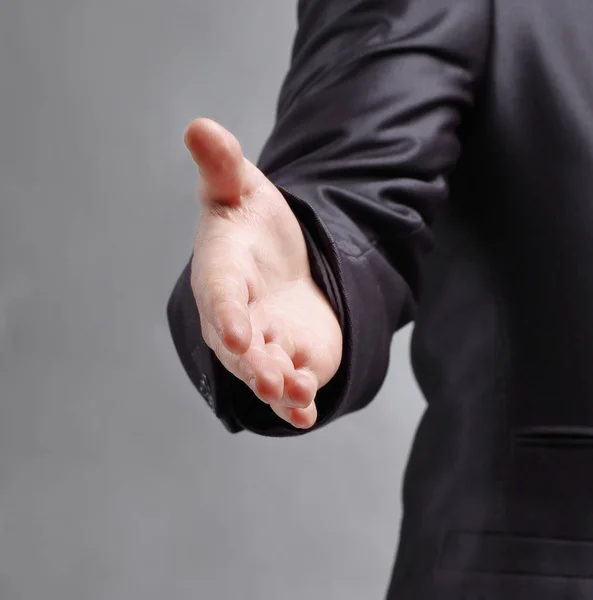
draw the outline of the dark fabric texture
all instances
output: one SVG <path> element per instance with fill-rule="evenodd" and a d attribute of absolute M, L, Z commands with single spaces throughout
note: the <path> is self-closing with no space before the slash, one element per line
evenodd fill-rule
<path fill-rule="evenodd" d="M 388 598 L 402 600 L 539 600 L 593 598 L 591 543 L 593 539 L 593 400 L 593 51 L 593 4 L 588 0 L 520 2 L 513 0 L 300 0 L 291 65 L 279 95 L 276 123 L 262 152 L 258 165 L 283 193 L 305 230 L 312 270 L 342 321 L 345 353 L 338 375 L 318 393 L 319 427 L 365 406 L 375 397 L 385 378 L 392 335 L 413 318 L 412 363 L 427 404 L 410 456 L 403 491 L 404 517 Z M 227 428 L 274 436 L 304 435 L 279 420 L 241 384 L 222 369 L 203 342 L 186 269 L 169 301 L 169 318 L 175 344 L 189 376 Z"/>

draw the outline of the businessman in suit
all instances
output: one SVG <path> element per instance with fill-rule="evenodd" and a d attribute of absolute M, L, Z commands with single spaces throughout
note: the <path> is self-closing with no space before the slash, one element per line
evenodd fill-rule
<path fill-rule="evenodd" d="M 229 432 L 245 430 L 268 436 L 300 435 L 368 405 L 385 379 L 392 335 L 413 318 L 412 363 L 427 403 L 406 470 L 400 544 L 387 598 L 401 600 L 526 600 L 593 599 L 593 2 L 581 0 L 300 0 L 291 65 L 280 92 L 276 122 L 256 166 L 245 159 L 233 134 L 208 119 L 197 119 L 187 130 L 186 143 L 201 172 L 201 216 L 192 257 L 175 286 L 167 309 L 177 353 L 191 379 Z"/>

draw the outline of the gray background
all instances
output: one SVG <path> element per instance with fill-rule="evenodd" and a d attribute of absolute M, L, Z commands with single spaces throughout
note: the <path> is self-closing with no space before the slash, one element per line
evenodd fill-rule
<path fill-rule="evenodd" d="M 228 435 L 193 389 L 174 354 L 165 320 L 165 305 L 170 290 L 189 253 L 196 219 L 196 173 L 182 142 L 184 127 L 194 116 L 214 117 L 238 136 L 248 157 L 255 159 L 272 125 L 276 94 L 286 68 L 295 24 L 295 0 L 101 0 L 1 0 L 0 11 L 0 600 L 279 600 L 381 600 L 387 584 L 399 528 L 401 475 L 422 404 L 408 367 L 408 330 L 395 338 L 393 364 L 383 391 L 371 407 L 312 435 L 292 440 L 261 439 L 249 434 Z"/>

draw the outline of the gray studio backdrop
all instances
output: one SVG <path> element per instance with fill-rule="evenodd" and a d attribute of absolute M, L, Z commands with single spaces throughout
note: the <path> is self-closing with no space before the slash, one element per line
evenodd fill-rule
<path fill-rule="evenodd" d="M 0 0 L 0 600 L 382 600 L 399 532 L 401 475 L 423 403 L 409 370 L 407 329 L 394 341 L 392 368 L 381 394 L 370 408 L 314 434 L 293 440 L 261 439 L 246 433 L 230 436 L 191 387 L 174 353 L 164 316 L 167 296 L 190 251 L 196 217 L 196 173 L 181 141 L 186 123 L 197 115 L 217 119 L 238 136 L 248 157 L 255 159 L 272 125 L 276 95 L 287 65 L 295 22 L 295 0 Z"/>

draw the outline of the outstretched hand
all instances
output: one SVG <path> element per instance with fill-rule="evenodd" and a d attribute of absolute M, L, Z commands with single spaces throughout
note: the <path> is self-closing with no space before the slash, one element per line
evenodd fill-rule
<path fill-rule="evenodd" d="M 311 277 L 306 247 L 300 225 L 282 195 L 260 170 L 243 156 L 239 143 L 233 135 L 217 123 L 207 119 L 198 119 L 190 124 L 184 140 L 202 175 L 199 196 L 202 209 L 201 218 L 197 229 L 192 267 L 192 287 L 199 311 L 204 340 L 228 371 L 244 382 L 281 418 L 299 428 L 310 428 L 318 418 L 315 402 L 316 391 L 334 376 L 341 361 L 342 333 L 331 305 Z"/>

